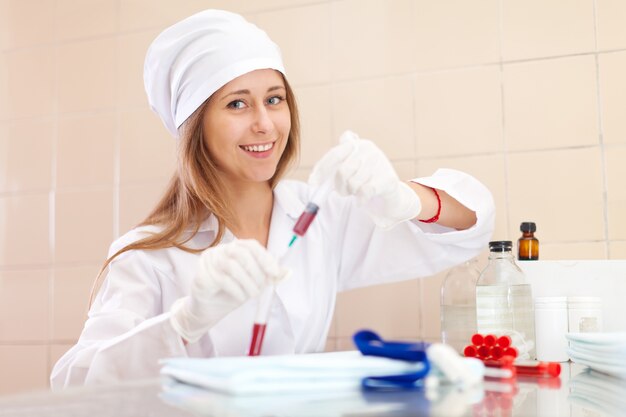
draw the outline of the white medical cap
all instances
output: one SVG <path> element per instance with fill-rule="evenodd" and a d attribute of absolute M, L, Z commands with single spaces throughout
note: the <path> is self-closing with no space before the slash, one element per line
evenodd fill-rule
<path fill-rule="evenodd" d="M 240 15 L 221 10 L 205 10 L 189 17 L 165 29 L 150 45 L 144 62 L 144 84 L 150 106 L 159 116 L 171 134 L 178 139 L 178 129 L 189 116 L 207 99 L 216 91 L 230 81 L 253 70 L 264 69 L 274 69 L 285 73 L 279 48 L 263 30 L 248 22 Z"/>

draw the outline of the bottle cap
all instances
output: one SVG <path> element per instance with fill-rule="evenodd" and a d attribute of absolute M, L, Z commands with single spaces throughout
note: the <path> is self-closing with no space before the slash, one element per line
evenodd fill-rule
<path fill-rule="evenodd" d="M 529 232 L 534 233 L 536 230 L 536 224 L 533 222 L 522 222 L 520 225 L 520 231 L 525 232 Z"/>
<path fill-rule="evenodd" d="M 493 241 L 489 242 L 489 248 L 491 252 L 502 252 L 511 251 L 512 247 L 512 241 Z"/>

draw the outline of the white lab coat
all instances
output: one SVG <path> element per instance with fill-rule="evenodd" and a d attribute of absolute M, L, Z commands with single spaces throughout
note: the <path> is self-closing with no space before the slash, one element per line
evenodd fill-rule
<path fill-rule="evenodd" d="M 494 222 L 494 204 L 490 192 L 473 177 L 457 171 L 442 169 L 430 177 L 414 180 L 422 184 L 443 190 L 477 214 L 477 223 L 468 230 L 459 231 L 434 224 L 408 221 L 388 231 L 378 229 L 364 211 L 355 204 L 355 199 L 331 193 L 304 237 L 294 247 L 285 264 L 293 270 L 292 276 L 277 286 L 263 345 L 263 355 L 318 352 L 323 351 L 333 315 L 337 292 L 364 286 L 429 276 L 477 255 L 485 248 L 492 234 Z M 156 250 L 135 250 L 124 253 L 111 262 L 107 276 L 92 307 L 79 340 L 56 364 L 51 375 L 52 388 L 158 376 L 160 357 L 202 357 L 246 355 L 258 299 L 252 299 L 225 317 L 197 342 L 185 346 L 170 323 L 170 307 L 178 298 L 188 295 L 199 255 L 172 248 Z M 284 180 L 276 188 L 267 249 L 278 257 L 283 253 L 292 235 L 292 228 L 310 196 L 311 190 L 306 183 Z M 206 247 L 215 237 L 217 222 L 211 215 L 187 244 L 195 248 Z M 141 227 L 130 231 L 112 244 L 109 255 L 146 234 L 150 227 Z M 221 242 L 225 243 L 235 238 L 228 231 Z"/>

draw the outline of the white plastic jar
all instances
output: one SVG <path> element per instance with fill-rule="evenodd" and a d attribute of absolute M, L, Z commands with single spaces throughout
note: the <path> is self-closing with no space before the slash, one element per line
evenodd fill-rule
<path fill-rule="evenodd" d="M 603 327 L 602 324 L 602 300 L 598 297 L 567 297 L 568 311 L 569 332 L 576 333 L 601 332 Z"/>
<path fill-rule="evenodd" d="M 569 358 L 567 351 L 568 347 L 568 343 L 565 336 L 568 331 L 568 298 L 564 297 L 536 297 L 534 301 L 536 340 L 536 352 L 537 360 L 555 362 L 567 362 Z"/>

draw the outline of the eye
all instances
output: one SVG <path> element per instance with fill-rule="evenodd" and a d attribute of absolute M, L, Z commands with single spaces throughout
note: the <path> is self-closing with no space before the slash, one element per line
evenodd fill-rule
<path fill-rule="evenodd" d="M 244 108 L 245 104 L 243 100 L 234 100 L 227 104 L 228 109 L 229 108 L 236 109 L 240 109 Z"/>
<path fill-rule="evenodd" d="M 282 96 L 274 96 L 272 97 L 271 97 L 267 100 L 268 104 L 273 105 L 277 105 L 281 103 L 284 99 Z"/>

